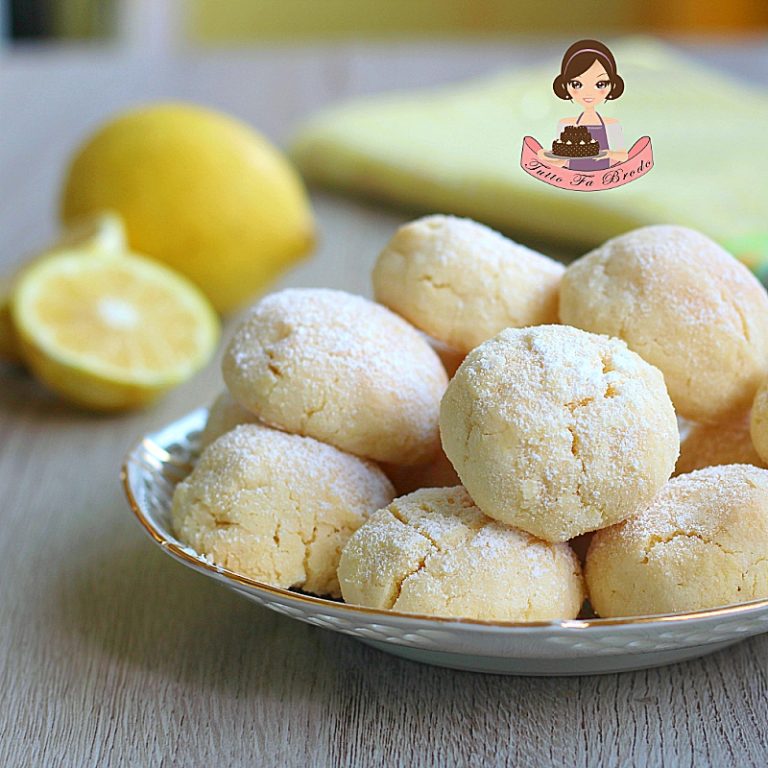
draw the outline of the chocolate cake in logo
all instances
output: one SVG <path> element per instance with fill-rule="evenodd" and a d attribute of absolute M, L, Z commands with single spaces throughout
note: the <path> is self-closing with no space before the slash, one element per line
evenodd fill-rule
<path fill-rule="evenodd" d="M 621 124 L 617 118 L 602 114 L 597 110 L 621 97 L 625 90 L 625 83 L 618 71 L 615 59 L 609 48 L 598 40 L 586 39 L 572 44 L 563 56 L 559 72 L 551 85 L 556 97 L 579 108 L 558 121 L 550 153 L 532 136 L 524 136 L 520 167 L 529 175 L 552 186 L 579 191 L 600 191 L 617 187 L 640 178 L 654 166 L 650 137 L 643 136 L 627 149 Z"/>
<path fill-rule="evenodd" d="M 599 142 L 594 139 L 586 126 L 578 125 L 569 125 L 564 127 L 559 140 L 555 140 L 552 144 L 552 153 L 559 156 L 566 157 L 590 157 L 598 155 L 600 151 Z"/>

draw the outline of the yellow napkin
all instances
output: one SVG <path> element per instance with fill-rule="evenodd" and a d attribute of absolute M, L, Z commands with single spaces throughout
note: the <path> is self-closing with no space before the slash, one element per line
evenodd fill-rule
<path fill-rule="evenodd" d="M 765 91 L 715 72 L 664 45 L 649 39 L 628 39 L 611 46 L 627 88 L 621 98 L 603 105 L 600 114 L 620 120 L 628 149 L 641 135 L 651 135 L 656 165 L 645 177 L 617 189 L 585 193 L 557 189 L 531 178 L 519 167 L 522 138 L 533 134 L 546 147 L 555 137 L 558 119 L 577 114 L 572 104 L 558 99 L 550 89 L 560 61 L 439 89 L 381 96 L 336 107 L 316 116 L 300 130 L 292 145 L 293 158 L 310 181 L 427 211 L 449 212 L 473 217 L 523 239 L 529 237 L 564 242 L 573 248 L 592 247 L 625 230 L 650 223 L 675 223 L 697 228 L 723 243 L 758 271 L 768 260 L 768 154 L 764 146 L 768 125 L 768 98 Z"/>

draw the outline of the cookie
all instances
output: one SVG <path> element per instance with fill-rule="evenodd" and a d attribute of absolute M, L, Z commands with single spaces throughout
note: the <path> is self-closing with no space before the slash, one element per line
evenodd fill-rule
<path fill-rule="evenodd" d="M 547 544 L 523 532 L 489 519 L 474 504 L 465 490 L 460 487 L 422 490 L 395 500 L 387 507 L 375 513 L 350 539 L 342 552 L 338 574 L 344 601 L 369 607 L 440 616 L 513 621 L 538 621 L 574 618 L 580 610 L 584 595 L 580 566 L 576 557 L 567 544 Z"/>
<path fill-rule="evenodd" d="M 564 269 L 562 265 L 472 220 L 434 214 L 410 223 L 399 229 L 378 257 L 373 273 L 374 297 L 433 337 L 462 355 L 506 327 L 520 327 L 557 322 L 559 285 Z"/>
<path fill-rule="evenodd" d="M 171 513 L 173 529 L 180 540 L 217 565 L 258 581 L 282 588 L 296 587 L 318 595 L 340 596 L 336 573 L 340 553 L 348 538 L 372 512 L 387 505 L 395 495 L 391 484 L 377 466 L 308 437 L 287 434 L 262 425 L 240 425 L 211 444 L 202 454 L 193 472 L 175 489 Z"/>
<path fill-rule="evenodd" d="M 442 401 L 440 423 L 443 448 L 473 500 L 485 514 L 550 542 L 560 542 L 623 520 L 652 499 L 671 474 L 678 454 L 679 440 L 676 417 L 660 372 L 626 347 L 625 342 L 564 326 L 540 326 L 526 329 L 508 329 L 471 351 L 453 378 Z"/>
<path fill-rule="evenodd" d="M 595 533 L 587 555 L 586 579 L 593 608 L 602 617 L 632 616 L 696 611 L 761 598 L 768 598 L 768 470 L 746 465 L 727 465 L 711 467 L 673 478 L 641 513 L 625 522 Z"/>
<path fill-rule="evenodd" d="M 623 338 L 629 347 L 663 372 L 672 401 L 679 414 L 696 422 L 717 423 L 749 409 L 758 387 L 768 374 L 768 294 L 751 272 L 711 239 L 697 232 L 680 226 L 650 226 L 614 238 L 569 266 L 562 280 L 560 300 L 560 321 L 586 330 Z"/>
<path fill-rule="evenodd" d="M 438 428 L 439 403 L 447 383 L 447 375 L 438 357 L 418 330 L 383 306 L 341 291 L 322 289 L 290 289 L 267 296 L 252 309 L 234 335 L 225 352 L 222 366 L 225 383 L 237 402 L 261 420 L 292 433 L 310 436 L 354 454 L 379 461 L 408 465 L 428 462 L 439 447 Z"/>

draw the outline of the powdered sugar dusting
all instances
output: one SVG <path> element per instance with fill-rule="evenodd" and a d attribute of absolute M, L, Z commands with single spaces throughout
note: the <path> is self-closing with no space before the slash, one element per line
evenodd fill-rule
<path fill-rule="evenodd" d="M 768 596 L 768 470 L 746 465 L 734 464 L 707 468 L 671 479 L 649 505 L 628 521 L 595 534 L 587 556 L 587 574 L 593 606 L 601 616 L 636 615 L 699 610 Z"/>
<path fill-rule="evenodd" d="M 636 516 L 625 523 L 625 536 L 645 539 L 665 536 L 680 532 L 712 539 L 726 525 L 734 511 L 750 504 L 756 493 L 763 495 L 768 510 L 768 470 L 748 465 L 732 465 L 709 467 L 676 477 L 669 481 L 653 501 Z"/>
<path fill-rule="evenodd" d="M 394 309 L 430 335 L 465 353 L 504 328 L 557 322 L 558 285 L 565 268 L 562 264 L 514 242 L 485 226 L 471 220 L 441 215 L 433 215 L 409 223 L 400 228 L 379 256 L 373 274 L 374 291 L 377 299 Z"/>
<path fill-rule="evenodd" d="M 327 289 L 291 289 L 272 294 L 257 304 L 236 332 L 224 356 L 223 369 L 225 381 L 238 402 L 264 420 L 296 433 L 314 436 L 357 454 L 394 462 L 413 463 L 424 460 L 435 452 L 437 439 L 437 410 L 448 379 L 438 357 L 415 329 L 387 309 L 358 296 Z"/>
<path fill-rule="evenodd" d="M 717 422 L 748 407 L 758 382 L 768 374 L 768 293 L 749 270 L 717 244 L 696 231 L 676 226 L 655 226 L 637 229 L 610 240 L 571 265 L 562 280 L 560 314 L 562 321 L 587 330 L 621 337 L 646 360 L 659 367 L 665 375 L 672 399 L 681 414 L 695 421 Z"/>
<path fill-rule="evenodd" d="M 279 587 L 299 586 L 319 594 L 338 594 L 336 571 L 341 546 L 371 512 L 388 504 L 395 492 L 379 467 L 310 438 L 291 435 L 257 424 L 242 425 L 220 437 L 203 452 L 192 474 L 175 488 L 172 515 L 174 529 L 179 538 L 201 556 L 222 567 Z"/>
<path fill-rule="evenodd" d="M 445 450 L 477 504 L 490 515 L 549 540 L 561 541 L 590 530 L 595 530 L 629 516 L 661 486 L 673 469 L 679 442 L 676 419 L 660 373 L 627 348 L 625 342 L 563 326 L 540 326 L 528 329 L 508 329 L 471 352 L 452 381 L 444 399 L 441 426 Z"/>
<path fill-rule="evenodd" d="M 395 500 L 385 509 L 378 512 L 353 535 L 342 554 L 339 577 L 345 600 L 373 606 L 445 615 L 490 616 L 525 619 L 534 617 L 528 611 L 542 610 L 537 601 L 546 601 L 546 610 L 577 614 L 582 596 L 580 570 L 574 554 L 566 544 L 549 545 L 523 532 L 487 518 L 474 504 L 463 487 L 420 490 Z M 558 591 L 571 594 L 572 607 L 563 607 L 554 596 Z M 498 589 L 502 597 L 492 596 Z"/>

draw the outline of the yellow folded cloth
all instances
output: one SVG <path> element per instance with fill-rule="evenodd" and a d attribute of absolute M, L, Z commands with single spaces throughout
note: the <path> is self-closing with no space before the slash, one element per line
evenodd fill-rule
<path fill-rule="evenodd" d="M 534 135 L 546 147 L 555 137 L 558 119 L 577 114 L 572 104 L 555 97 L 550 84 L 559 70 L 559 62 L 433 90 L 379 96 L 332 108 L 309 121 L 299 132 L 292 145 L 292 155 L 309 181 L 426 211 L 449 212 L 473 217 L 523 239 L 531 237 L 561 242 L 578 249 L 592 247 L 621 232 L 644 224 L 673 223 L 695 227 L 724 244 L 759 272 L 768 262 L 768 153 L 765 148 L 768 107 L 767 92 L 710 69 L 656 41 L 641 38 L 620 41 L 611 46 L 627 88 L 621 98 L 603 105 L 600 114 L 620 120 L 627 148 L 643 134 L 652 137 L 655 166 L 645 177 L 616 189 L 588 193 L 560 190 L 529 177 L 519 166 L 523 136 Z"/>

